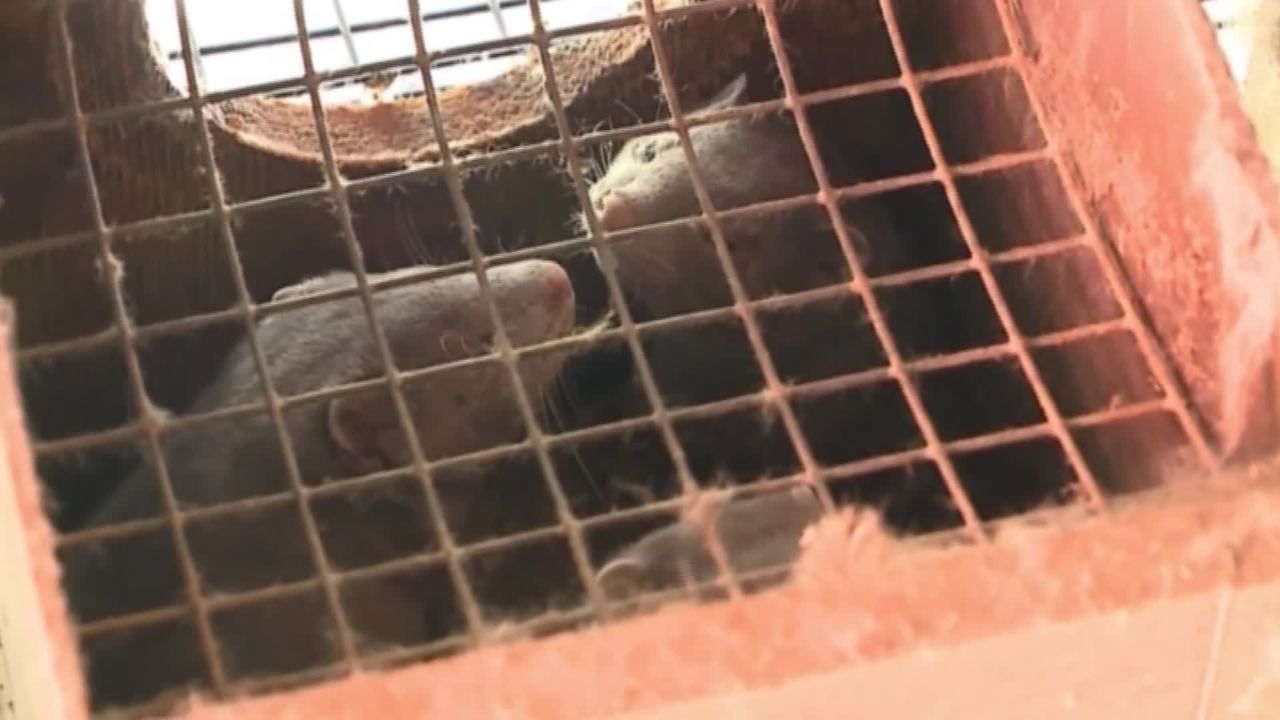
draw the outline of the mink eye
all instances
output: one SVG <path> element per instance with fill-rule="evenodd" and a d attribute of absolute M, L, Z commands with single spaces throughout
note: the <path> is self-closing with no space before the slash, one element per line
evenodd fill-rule
<path fill-rule="evenodd" d="M 656 158 L 657 150 L 656 143 L 650 142 L 640 148 L 640 157 L 641 161 L 646 163 L 651 162 Z"/>

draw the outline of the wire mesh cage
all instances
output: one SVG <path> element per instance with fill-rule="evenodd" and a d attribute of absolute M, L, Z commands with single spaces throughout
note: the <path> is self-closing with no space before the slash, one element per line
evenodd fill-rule
<path fill-rule="evenodd" d="M 0 110 L 0 192 L 11 219 L 0 226 L 1 286 L 16 303 L 16 370 L 92 708 L 167 711 L 194 691 L 225 700 L 461 654 L 498 642 L 611 624 L 676 599 L 742 599 L 786 579 L 814 522 L 845 507 L 870 508 L 893 536 L 986 547 L 995 522 L 1057 507 L 1105 517 L 1118 498 L 1161 487 L 1174 466 L 1216 473 L 1228 456 L 1270 452 L 1276 402 L 1264 393 L 1277 309 L 1276 215 L 1261 171 L 1230 168 L 1253 193 L 1238 204 L 1252 221 L 1197 235 L 1167 208 L 1196 190 L 1172 190 L 1172 167 L 1104 162 L 1117 143 L 1134 142 L 1144 163 L 1160 154 L 1121 119 L 1074 116 L 1070 99 L 1107 56 L 1100 50 L 1077 70 L 1054 64 L 1097 26 L 1005 0 L 720 0 L 634 3 L 626 14 L 578 25 L 549 23 L 551 0 L 488 4 L 500 23 L 500 38 L 451 46 L 429 30 L 442 11 L 405 0 L 405 54 L 362 64 L 340 2 L 336 30 L 351 60 L 336 70 L 317 65 L 310 2 L 290 2 L 301 75 L 210 92 L 185 0 L 173 2 L 181 82 L 151 48 L 143 2 L 21 2 L 0 14 L 1 82 L 32 86 L 31 101 Z M 325 92 L 388 71 L 420 82 L 421 91 L 359 105 Z M 511 62 L 493 78 L 439 87 L 439 67 L 500 50 Z M 1187 35 L 1190 0 L 1163 22 Z M 1148 111 L 1162 100 L 1138 93 L 1129 100 Z M 1203 63 L 1190 48 L 1169 63 Z"/>

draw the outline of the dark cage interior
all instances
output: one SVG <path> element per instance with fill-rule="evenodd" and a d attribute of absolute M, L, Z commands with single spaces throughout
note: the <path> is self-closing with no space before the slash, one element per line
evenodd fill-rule
<path fill-rule="evenodd" d="M 400 61 L 211 96 L 178 94 L 150 51 L 141 2 L 20 2 L 0 10 L 0 167 L 0 287 L 18 306 L 22 390 L 96 707 L 158 703 L 193 686 L 225 697 L 445 655 L 506 634 L 531 636 L 612 618 L 684 589 L 719 597 L 775 582 L 797 552 L 801 530 L 821 512 L 849 504 L 875 508 L 900 535 L 956 531 L 957 540 L 982 541 L 988 521 L 1062 504 L 1100 508 L 1111 495 L 1152 487 L 1174 448 L 1213 458 L 1209 442 L 1040 119 L 1009 6 L 992 0 L 643 1 L 622 19 L 548 34 L 537 1 L 526 4 L 536 32 L 518 39 L 524 60 L 497 79 L 365 107 L 322 103 L 324 85 L 378 69 L 421 71 L 464 50 L 432 54 L 429 35 Z"/>

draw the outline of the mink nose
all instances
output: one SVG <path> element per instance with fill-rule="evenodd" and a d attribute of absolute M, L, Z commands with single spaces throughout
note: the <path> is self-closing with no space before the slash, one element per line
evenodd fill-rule
<path fill-rule="evenodd" d="M 545 298 L 547 305 L 553 308 L 560 308 L 572 302 L 573 296 L 572 284 L 568 275 L 560 265 L 552 263 L 545 274 L 544 280 L 546 293 Z"/>
<path fill-rule="evenodd" d="M 606 229 L 614 230 L 631 227 L 635 224 L 636 220 L 632 205 L 623 194 L 614 192 L 607 192 L 595 202 L 596 207 L 602 226 Z"/>

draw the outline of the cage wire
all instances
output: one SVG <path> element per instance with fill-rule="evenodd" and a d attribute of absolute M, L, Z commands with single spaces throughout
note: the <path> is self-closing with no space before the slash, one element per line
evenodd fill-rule
<path fill-rule="evenodd" d="M 233 21 L 234 31 L 220 18 L 209 33 L 207 48 L 194 33 L 189 39 L 195 49 L 196 70 L 206 92 L 234 90 L 243 85 L 267 82 L 289 75 L 287 67 L 279 67 L 280 53 L 292 51 L 298 41 L 296 32 L 282 32 L 275 24 L 281 19 L 269 16 L 261 30 L 249 31 Z M 395 33 L 409 27 L 411 19 L 391 13 L 396 3 L 381 2 L 348 9 L 346 0 L 330 0 L 332 25 L 308 28 L 309 40 L 325 43 L 340 39 L 342 46 L 341 60 L 336 51 L 318 54 L 316 64 L 332 70 L 373 65 L 372 59 L 385 59 L 390 53 L 385 49 L 410 39 Z M 500 42 L 512 35 L 507 15 L 517 13 L 524 3 L 507 0 L 453 0 L 447 3 L 433 3 L 419 19 L 432 29 L 456 38 L 493 42 L 480 20 L 489 20 Z M 437 89 L 493 77 L 520 60 L 513 47 L 501 45 L 472 54 L 447 59 L 435 64 Z M 578 0 L 549 0 L 561 16 L 561 24 L 577 25 L 621 13 L 618 1 L 593 2 Z M 170 28 L 164 14 L 151 31 L 160 44 L 171 80 L 182 89 L 186 82 L 182 53 L 176 27 Z M 384 98 L 423 94 L 416 72 L 402 75 L 398 68 L 389 76 L 374 73 L 362 80 L 386 82 Z M 329 103 L 360 99 L 367 88 L 360 82 L 327 83 L 322 93 Z M 205 57 L 217 64 L 217 77 L 211 80 Z M 280 97 L 295 97 L 296 85 L 280 90 Z M 163 3 L 147 0 L 157 6 L 152 15 L 160 13 Z M 213 16 L 198 16 L 202 22 Z"/>
<path fill-rule="evenodd" d="M 469 558 L 550 539 L 564 540 L 585 597 L 582 605 L 517 622 L 518 630 L 532 633 L 614 618 L 622 607 L 605 596 L 586 535 L 603 527 L 677 511 L 707 497 L 720 504 L 752 493 L 805 485 L 814 488 L 826 512 L 837 506 L 829 483 L 924 461 L 936 468 L 970 541 L 986 542 L 984 523 L 953 460 L 961 454 L 1049 438 L 1061 449 L 1086 507 L 1104 512 L 1108 498 L 1073 433 L 1139 417 L 1170 413 L 1205 468 L 1216 468 L 1218 456 L 1150 326 L 1114 252 L 1102 237 L 1073 175 L 1062 171 L 1059 149 L 1043 121 L 1043 108 L 1027 76 L 1030 62 L 1007 3 L 993 2 L 1008 50 L 1001 56 L 929 69 L 915 69 L 893 1 L 877 0 L 899 72 L 893 77 L 803 93 L 787 53 L 777 0 L 719 0 L 663 10 L 648 0 L 634 14 L 577 27 L 547 29 L 539 0 L 528 1 L 533 32 L 436 52 L 426 42 L 421 22 L 412 22 L 413 56 L 361 65 L 344 19 L 342 23 L 354 65 L 328 73 L 316 70 L 303 0 L 292 0 L 304 70 L 302 78 L 207 94 L 184 0 L 174 0 L 188 89 L 184 97 L 86 112 L 80 102 L 67 7 L 72 0 L 58 1 L 57 58 L 67 112 L 65 117 L 0 130 L 0 142 L 18 141 L 40 131 L 70 130 L 91 211 L 92 229 L 0 247 L 0 263 L 67 246 L 95 245 L 107 281 L 113 326 L 101 333 L 20 348 L 22 364 L 111 346 L 123 353 L 136 419 L 122 427 L 34 442 L 37 455 L 59 455 L 139 438 L 161 493 L 163 516 L 63 533 L 58 544 L 64 550 L 164 529 L 176 547 L 185 602 L 77 624 L 81 640 L 180 619 L 193 619 L 210 690 L 220 696 L 263 691 L 388 663 L 424 658 L 477 646 L 495 633 L 464 566 Z M 91 156 L 90 127 L 132 117 L 184 109 L 201 118 L 220 101 L 299 86 L 306 88 L 323 165 L 324 186 L 236 201 L 228 198 L 207 124 L 193 123 L 210 200 L 208 209 L 112 225 L 105 217 Z M 444 58 L 531 44 L 543 68 L 543 89 L 557 129 L 556 139 L 458 158 L 446 136 L 432 66 Z M 415 66 L 422 79 L 429 123 L 439 147 L 439 163 L 356 179 L 344 178 L 333 147 L 322 90 L 325 83 L 407 64 Z M 782 98 L 687 114 L 683 111 L 661 25 L 688 15 L 728 9 L 758 10 L 782 86 Z M 552 61 L 552 43 L 560 38 L 627 27 L 645 28 L 669 119 L 574 134 Z M 229 264 L 236 301 L 232 308 L 139 326 L 131 319 L 114 242 L 137 231 L 170 232 L 213 221 Z M 235 219 L 244 212 L 325 199 L 335 212 L 356 286 L 254 303 L 235 239 Z M 268 413 L 285 462 L 287 491 L 203 507 L 181 508 L 166 464 L 162 434 L 212 420 Z M 485 270 L 521 260 L 595 249 L 617 325 L 588 338 L 577 335 L 515 348 Z M 587 236 L 486 256 L 461 174 L 555 151 L 564 156 L 574 197 L 586 220 Z M 271 314 L 357 296 L 378 353 L 382 376 L 286 397 L 276 391 L 255 323 Z M 818 189 L 816 194 L 716 208 L 689 133 L 696 126 L 790 110 Z M 169 418 L 151 404 L 137 350 L 139 342 L 230 321 L 241 324 L 262 392 L 261 401 Z M 701 215 L 618 231 L 605 229 L 592 203 L 580 149 L 668 130 L 677 133 Z M 284 415 L 291 407 L 385 387 L 413 461 L 409 466 L 311 485 L 304 482 Z M 494 331 L 493 352 L 423 369 L 400 370 L 374 308 L 378 291 L 465 273 L 475 276 Z M 350 193 L 436 177 L 445 183 L 468 259 L 390 276 L 369 273 L 353 220 Z M 497 359 L 506 373 L 525 432 L 524 441 L 428 461 L 402 388 L 406 383 Z M 730 306 L 653 320 L 635 319 L 611 258 L 615 246 L 657 228 L 690 225 L 706 227 L 733 300 Z M 209 597 L 204 594 L 187 533 L 190 523 L 275 507 L 296 508 L 315 573 L 308 579 Z M 521 375 L 520 359 L 537 353 L 581 348 L 608 340 L 621 341 L 631 357 L 648 414 L 557 432 L 545 430 Z M 766 298 L 750 298 L 730 253 L 724 222 L 798 208 L 818 208 L 831 221 L 850 281 Z M 838 187 L 821 153 L 810 110 L 818 105 L 891 90 L 905 91 L 933 167 Z M 362 568 L 336 568 L 320 535 L 311 501 L 406 476 L 420 485 L 438 547 Z M 872 277 L 857 254 L 840 203 L 932 184 L 940 186 L 969 256 Z M 230 678 L 213 616 L 222 611 L 318 592 L 337 639 L 337 660 L 266 678 Z M 366 652 L 357 647 L 342 596 L 343 584 L 430 566 L 444 566 L 464 624 L 461 633 L 412 647 Z M 1027 92 L 1033 121 L 1045 136 L 1041 147 L 962 162 L 949 161 L 924 93 L 933 84 L 1009 70 Z M 759 314 L 849 296 L 859 299 L 886 361 L 881 367 L 805 382 L 784 381 L 766 341 Z M 464 544 L 454 536 L 437 483 L 440 471 L 531 452 L 554 509 L 555 525 Z M 724 319 L 739 319 L 764 383 L 759 393 L 670 408 L 643 346 L 645 333 L 698 326 Z M 653 430 L 670 458 L 678 495 L 585 518 L 576 515 L 552 451 L 640 430 Z M 1052 164 L 1083 233 L 995 252 L 983 245 L 957 181 L 1046 161 Z M 975 272 L 1005 339 L 998 344 L 911 359 L 901 347 L 877 292 L 960 275 Z M 817 458 L 793 404 L 799 399 L 888 382 L 902 394 L 922 445 L 832 466 Z M 1011 300 L 996 278 L 997 268 L 1083 250 L 1095 258 L 1120 317 L 1032 336 L 1020 331 Z M 683 421 L 720 418 L 739 410 L 776 411 L 800 470 L 718 492 L 701 487 L 676 424 Z M 1068 416 L 1056 401 L 1033 353 L 1120 332 L 1134 340 L 1161 393 L 1154 399 Z M 1043 421 L 957 439 L 945 439 L 923 398 L 918 376 L 993 360 L 1013 360 L 1030 387 Z M 715 522 L 702 529 L 717 572 L 710 586 L 739 598 L 747 578 L 733 570 Z M 418 0 L 406 0 L 411 18 L 424 17 Z"/>
<path fill-rule="evenodd" d="M 351 28 L 345 13 L 343 0 L 333 0 L 332 4 L 336 19 L 346 48 L 352 64 L 359 64 L 359 56 L 355 44 Z M 496 2 L 491 4 L 491 9 L 495 11 L 503 36 L 506 35 L 505 28 L 502 24 L 500 12 L 496 6 Z"/>

